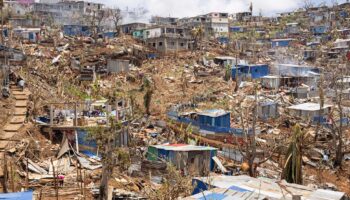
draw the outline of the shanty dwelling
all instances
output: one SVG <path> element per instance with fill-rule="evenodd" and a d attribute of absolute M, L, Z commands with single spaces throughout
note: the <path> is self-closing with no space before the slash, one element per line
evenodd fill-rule
<path fill-rule="evenodd" d="M 298 86 L 300 87 L 296 87 L 291 89 L 291 93 L 294 98 L 301 99 L 305 99 L 309 98 L 309 94 L 310 88 L 307 86 Z"/>
<path fill-rule="evenodd" d="M 31 42 L 37 42 L 37 40 L 39 40 L 40 33 L 41 29 L 39 28 L 15 28 L 13 31 L 14 36 L 17 37 L 27 40 Z"/>
<path fill-rule="evenodd" d="M 258 103 L 258 117 L 263 120 L 274 119 L 278 117 L 279 116 L 278 107 L 278 103 L 275 102 L 270 100 L 265 100 L 263 101 Z"/>
<path fill-rule="evenodd" d="M 244 175 L 238 176 L 220 176 L 202 177 L 194 178 L 192 182 L 194 187 L 193 196 L 184 199 L 186 200 L 207 199 L 218 199 L 222 200 L 227 199 L 264 200 L 264 199 L 279 200 L 292 199 L 315 200 L 325 199 L 330 200 L 343 200 L 345 197 L 345 193 L 328 190 L 318 189 L 311 187 L 295 184 L 291 184 L 284 181 L 278 181 L 266 178 L 255 178 Z"/>
<path fill-rule="evenodd" d="M 246 31 L 246 28 L 245 28 L 241 26 L 231 26 L 233 27 L 229 27 L 229 32 L 232 33 L 242 33 Z"/>
<path fill-rule="evenodd" d="M 288 34 L 294 35 L 295 34 L 299 34 L 300 30 L 299 23 L 287 23 L 286 25 L 285 32 Z"/>
<path fill-rule="evenodd" d="M 108 59 L 107 62 L 107 72 L 110 73 L 115 73 L 128 72 L 130 70 L 129 65 L 129 60 L 112 59 Z"/>
<path fill-rule="evenodd" d="M 333 50 L 337 52 L 341 52 L 346 51 L 346 53 L 349 49 L 350 45 L 350 39 L 338 39 L 334 42 L 334 46 Z"/>
<path fill-rule="evenodd" d="M 349 38 L 348 37 L 350 34 L 350 29 L 348 28 L 343 29 L 337 30 L 337 31 L 341 36 L 342 40 L 343 39 Z"/>
<path fill-rule="evenodd" d="M 229 129 L 230 129 L 230 112 L 218 109 L 214 109 L 212 110 L 208 110 L 198 113 L 197 112 L 199 126 L 203 131 L 208 132 L 213 132 L 215 133 L 220 132 L 224 132 L 224 130 Z"/>
<path fill-rule="evenodd" d="M 236 63 L 236 58 L 228 56 L 218 56 L 220 57 L 215 57 L 214 59 L 214 63 L 220 65 L 220 66 L 225 67 L 228 65 L 232 66 L 233 65 Z"/>
<path fill-rule="evenodd" d="M 291 87 L 296 87 L 302 84 L 304 84 L 310 86 L 316 86 L 317 84 L 318 78 L 319 80 L 320 69 L 316 67 L 305 66 L 301 65 L 287 64 L 280 64 L 276 66 L 277 71 L 273 74 L 283 77 L 289 77 L 287 85 Z"/>
<path fill-rule="evenodd" d="M 250 65 L 238 65 L 238 67 L 234 66 L 232 69 L 232 79 L 235 79 L 236 77 L 236 72 L 238 72 L 238 77 L 243 80 L 256 79 L 266 76 L 269 74 L 269 66 L 265 64 L 252 64 Z"/>
<path fill-rule="evenodd" d="M 153 145 L 148 147 L 147 156 L 148 161 L 155 161 L 159 160 L 166 161 L 171 163 L 186 174 L 197 175 L 203 176 L 208 175 L 210 171 L 214 170 L 214 162 L 213 157 L 217 156 L 217 149 L 210 147 L 198 146 L 183 144 L 168 144 L 164 145 Z"/>
<path fill-rule="evenodd" d="M 279 47 L 289 47 L 293 41 L 295 39 L 288 38 L 286 39 L 273 39 L 271 40 L 271 44 L 272 48 Z"/>
<path fill-rule="evenodd" d="M 288 108 L 294 116 L 302 118 L 308 120 L 313 120 L 315 116 L 316 117 L 320 115 L 320 111 L 321 112 L 325 115 L 331 112 L 332 105 L 329 105 L 325 104 L 322 109 L 319 103 L 304 103 L 302 104 L 295 105 L 288 107 Z"/>
<path fill-rule="evenodd" d="M 310 31 L 315 35 L 322 35 L 326 33 L 327 33 L 328 29 L 328 27 L 323 25 L 317 25 L 319 26 L 315 26 L 311 27 L 311 30 Z"/>
<path fill-rule="evenodd" d="M 303 59 L 307 61 L 312 61 L 316 59 L 317 51 L 315 50 L 311 50 L 307 49 L 309 50 L 304 50 L 303 53 Z"/>
<path fill-rule="evenodd" d="M 267 76 L 261 77 L 260 80 L 263 87 L 267 89 L 271 89 L 275 90 L 279 89 L 280 85 L 280 77 L 276 76 L 269 75 Z"/>

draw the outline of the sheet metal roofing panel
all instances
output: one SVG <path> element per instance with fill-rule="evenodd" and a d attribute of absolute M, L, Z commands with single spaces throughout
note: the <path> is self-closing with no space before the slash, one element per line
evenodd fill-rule
<path fill-rule="evenodd" d="M 175 145 L 173 144 L 169 145 L 154 145 L 152 146 L 158 149 L 162 149 L 170 151 L 206 151 L 217 150 L 216 148 L 204 146 L 196 146 L 194 145 L 178 144 Z"/>
<path fill-rule="evenodd" d="M 197 199 L 204 200 L 204 199 L 211 200 L 262 200 L 266 198 L 266 196 L 259 194 L 251 192 L 241 192 L 220 188 L 216 188 L 211 190 L 209 190 L 183 199 L 186 200 L 199 200 Z"/>
<path fill-rule="evenodd" d="M 343 192 L 338 192 L 325 190 L 319 189 L 312 193 L 308 199 L 309 200 L 340 200 L 344 197 L 345 193 Z"/>
<path fill-rule="evenodd" d="M 25 192 L 9 193 L 1 193 L 0 195 L 0 199 L 3 200 L 31 200 L 33 197 L 33 191 L 27 191 Z"/>
<path fill-rule="evenodd" d="M 340 200 L 344 193 L 324 190 L 315 190 L 312 188 L 306 186 L 295 184 L 291 184 L 284 182 L 286 181 L 275 182 L 271 179 L 263 178 L 254 178 L 244 175 L 239 176 L 214 176 L 209 178 L 205 177 L 197 178 L 194 179 L 200 180 L 205 183 L 218 188 L 227 189 L 238 192 L 253 192 L 267 197 L 270 199 L 291 199 L 292 194 L 300 195 L 306 200 L 317 200 L 315 199 L 324 200 Z"/>
<path fill-rule="evenodd" d="M 217 117 L 225 115 L 229 113 L 229 112 L 226 111 L 221 109 L 214 109 L 210 110 L 206 110 L 199 113 L 198 114 L 200 115 L 212 117 Z"/>
<path fill-rule="evenodd" d="M 316 111 L 320 110 L 320 104 L 316 103 L 305 103 L 303 104 L 294 105 L 287 108 L 290 109 L 295 110 L 312 111 Z M 333 106 L 332 105 L 328 105 L 326 103 L 323 107 L 323 109 L 329 108 Z"/>

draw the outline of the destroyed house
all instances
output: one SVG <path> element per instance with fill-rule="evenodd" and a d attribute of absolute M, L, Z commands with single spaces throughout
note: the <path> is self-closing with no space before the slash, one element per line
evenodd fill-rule
<path fill-rule="evenodd" d="M 93 29 L 97 27 L 88 26 L 84 25 L 64 25 L 63 27 L 63 31 L 64 35 L 71 36 L 91 36 L 93 32 Z M 97 29 L 98 33 L 100 29 L 98 27 Z"/>
<path fill-rule="evenodd" d="M 286 39 L 273 39 L 271 40 L 271 44 L 272 48 L 279 47 L 289 47 L 291 44 L 293 40 L 294 39 L 288 38 Z"/>
<path fill-rule="evenodd" d="M 128 72 L 129 70 L 129 65 L 130 61 L 129 60 L 113 59 L 108 59 L 107 62 L 107 72 L 110 73 L 115 73 Z"/>
<path fill-rule="evenodd" d="M 10 61 L 19 62 L 24 61 L 26 58 L 25 54 L 20 50 L 18 49 L 12 48 L 5 46 L 4 46 L 0 44 L 0 61 L 3 61 L 4 64 L 6 62 L 4 62 L 7 58 Z"/>
<path fill-rule="evenodd" d="M 208 175 L 210 171 L 214 170 L 214 162 L 213 157 L 217 155 L 217 149 L 210 147 L 198 146 L 183 144 L 167 144 L 165 145 L 153 145 L 148 147 L 147 155 L 147 159 L 151 161 L 158 161 L 156 160 L 166 161 L 171 163 L 186 174 Z"/>
<path fill-rule="evenodd" d="M 265 199 L 278 200 L 292 199 L 315 200 L 325 199 L 330 200 L 343 200 L 345 196 L 345 192 L 338 192 L 329 190 L 317 189 L 311 187 L 295 184 L 288 183 L 284 180 L 280 181 L 276 181 L 272 179 L 264 178 L 256 178 L 243 175 L 238 176 L 220 176 L 202 177 L 194 178 L 192 182 L 194 187 L 193 195 L 198 195 L 185 199 L 188 200 L 197 199 L 196 196 L 202 195 L 202 199 L 245 199 L 250 200 L 257 199 L 261 200 Z M 225 189 L 224 193 L 223 191 L 219 189 Z M 235 198 L 231 198 L 232 195 Z"/>
<path fill-rule="evenodd" d="M 225 56 L 219 56 L 214 58 L 214 63 L 219 65 L 223 67 L 226 67 L 228 65 L 232 66 L 233 65 L 236 63 L 236 59 L 235 57 Z"/>
<path fill-rule="evenodd" d="M 257 79 L 268 75 L 269 73 L 269 66 L 265 64 L 252 64 L 250 65 L 238 65 L 238 67 L 235 67 L 235 65 L 232 69 L 232 78 L 235 79 L 236 75 L 237 72 L 239 78 L 248 79 Z"/>

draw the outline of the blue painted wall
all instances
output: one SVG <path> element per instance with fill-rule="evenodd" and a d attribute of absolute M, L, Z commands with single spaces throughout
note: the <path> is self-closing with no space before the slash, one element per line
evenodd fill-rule
<path fill-rule="evenodd" d="M 235 79 L 236 75 L 236 71 L 238 71 L 238 76 L 240 77 L 245 75 L 245 76 L 249 75 L 254 79 L 256 79 L 269 75 L 269 66 L 267 65 L 259 65 L 253 66 L 255 65 L 250 66 L 246 65 L 238 65 L 238 70 L 236 70 L 236 67 L 233 67 L 232 70 L 232 79 Z"/>
<path fill-rule="evenodd" d="M 276 47 L 288 47 L 290 44 L 291 40 L 284 40 L 280 41 L 271 41 L 271 44 L 273 48 Z"/>
<path fill-rule="evenodd" d="M 243 28 L 239 26 L 235 26 L 233 27 L 229 27 L 229 31 L 232 32 L 243 32 Z"/>
<path fill-rule="evenodd" d="M 217 117 L 213 117 L 202 115 L 199 114 L 199 124 L 212 126 L 221 127 L 225 127 L 229 128 L 230 126 L 230 113 L 228 113 L 222 116 Z"/>

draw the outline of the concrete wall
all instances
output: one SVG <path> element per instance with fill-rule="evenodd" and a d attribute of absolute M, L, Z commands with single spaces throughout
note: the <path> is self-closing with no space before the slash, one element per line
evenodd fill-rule
<path fill-rule="evenodd" d="M 184 38 L 169 38 L 161 37 L 159 38 L 153 38 L 146 40 L 146 44 L 151 47 L 155 48 L 157 51 L 162 52 L 168 52 L 185 51 L 191 49 L 191 47 L 189 47 L 189 40 L 188 40 Z"/>

